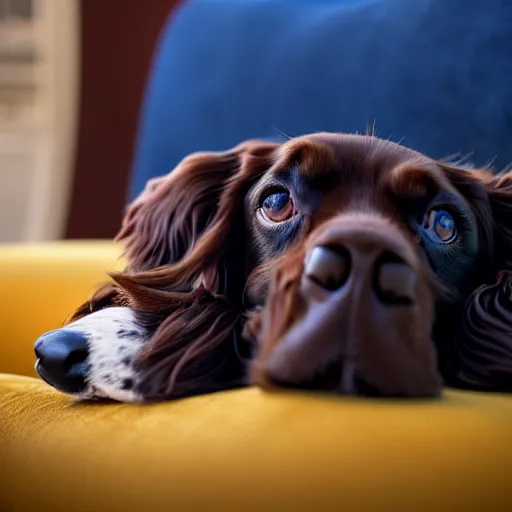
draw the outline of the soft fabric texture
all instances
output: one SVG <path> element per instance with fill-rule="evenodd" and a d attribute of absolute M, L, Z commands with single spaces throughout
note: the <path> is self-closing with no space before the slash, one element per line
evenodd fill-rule
<path fill-rule="evenodd" d="M 132 185 L 132 198 L 139 193 L 148 179 L 168 172 L 186 155 L 196 150 L 225 150 L 248 138 L 279 138 L 276 127 L 294 136 L 317 131 L 363 132 L 375 123 L 378 137 L 389 138 L 438 159 L 458 153 L 469 156 L 476 165 L 484 165 L 493 159 L 497 170 L 512 162 L 512 58 L 512 2 L 496 0 L 190 0 L 172 16 L 159 44 L 142 114 Z"/>
<path fill-rule="evenodd" d="M 512 400 L 511 396 L 447 391 L 439 401 L 403 401 L 313 397 L 292 393 L 266 393 L 253 389 L 214 394 L 175 402 L 152 405 L 78 404 L 36 379 L 3 374 L 0 378 L 0 510 L 12 512 L 32 510 L 55 512 L 105 510 L 141 511 L 196 510 L 248 511 L 253 510 L 330 510 L 457 511 L 472 512 L 511 510 L 510 476 L 512 472 Z M 32 334 L 60 325 L 61 318 L 103 278 L 103 270 L 116 266 L 119 248 L 101 243 L 63 243 L 1 248 L 0 307 L 0 371 L 30 372 L 34 363 Z"/>
<path fill-rule="evenodd" d="M 377 401 L 263 393 L 253 388 L 149 406 L 104 405 L 78 405 L 39 381 L 22 377 L 4 376 L 0 378 L 0 511 L 50 510 L 54 512 L 106 510 L 140 511 L 207 510 L 246 512 L 251 510 L 294 511 L 457 511 L 472 512 L 512 510 L 510 478 L 512 471 L 512 402 L 509 397 L 448 391 L 440 402 Z"/>

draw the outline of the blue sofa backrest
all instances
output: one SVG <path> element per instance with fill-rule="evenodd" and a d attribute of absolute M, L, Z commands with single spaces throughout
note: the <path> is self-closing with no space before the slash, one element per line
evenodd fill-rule
<path fill-rule="evenodd" d="M 157 50 L 142 112 L 133 171 L 131 197 L 141 191 L 147 179 L 168 172 L 186 155 L 196 150 L 224 150 L 248 138 L 279 138 L 275 127 L 293 135 L 319 131 L 362 132 L 375 123 L 377 135 L 397 141 L 439 159 L 456 154 L 469 155 L 475 164 L 484 165 L 492 160 L 498 169 L 512 161 L 512 2 L 505 0 L 194 0 L 186 3 L 167 24 Z"/>

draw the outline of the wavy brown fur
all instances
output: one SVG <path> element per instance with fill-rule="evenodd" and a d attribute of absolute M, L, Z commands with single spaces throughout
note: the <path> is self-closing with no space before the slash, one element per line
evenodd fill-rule
<path fill-rule="evenodd" d="M 242 373 L 233 339 L 233 332 L 242 312 L 241 299 L 246 276 L 243 258 L 245 250 L 243 199 L 249 188 L 270 165 L 272 152 L 277 145 L 270 143 L 247 142 L 229 151 L 222 153 L 199 153 L 189 156 L 169 175 L 149 182 L 144 192 L 129 208 L 117 239 L 125 245 L 128 264 L 124 272 L 110 274 L 114 283 L 78 311 L 75 318 L 85 312 L 108 306 L 108 295 L 114 303 L 126 302 L 138 312 L 139 320 L 154 332 L 138 361 L 143 374 L 140 390 L 146 399 L 181 396 L 241 385 Z"/>
<path fill-rule="evenodd" d="M 512 272 L 507 271 L 500 274 L 496 283 L 477 288 L 468 301 L 463 318 L 463 333 L 459 338 L 455 338 L 452 366 L 454 373 L 454 381 L 457 385 L 473 389 L 481 389 L 491 391 L 512 391 Z"/>
<path fill-rule="evenodd" d="M 275 160 L 277 143 L 246 142 L 229 151 L 220 153 L 198 153 L 187 157 L 170 175 L 150 181 L 144 192 L 128 209 L 117 239 L 125 245 L 128 263 L 125 271 L 111 274 L 112 282 L 100 289 L 94 297 L 75 312 L 72 320 L 96 310 L 114 305 L 128 305 L 136 310 L 139 320 L 147 326 L 152 334 L 138 361 L 144 377 L 139 390 L 147 400 L 198 394 L 243 384 L 246 369 L 240 360 L 237 348 L 239 328 L 246 318 L 242 297 L 247 280 L 245 253 L 247 244 L 244 210 L 244 199 L 248 191 Z M 509 386 L 512 371 L 510 279 L 501 278 L 496 285 L 497 273 L 512 266 L 512 174 L 494 176 L 490 171 L 467 169 L 440 163 L 440 169 L 471 205 L 477 218 L 489 263 L 476 278 L 484 285 L 472 294 L 466 306 L 462 330 L 446 352 L 451 357 L 447 381 L 474 388 L 493 389 L 501 385 Z M 300 309 L 285 296 L 274 296 L 271 290 L 268 307 L 276 321 L 271 327 L 277 335 L 288 327 L 278 321 L 290 318 L 290 309 Z M 302 268 L 303 253 L 300 248 L 292 254 L 288 253 L 279 264 L 275 279 L 297 274 Z M 260 312 L 247 321 L 245 332 L 249 338 L 256 338 L 262 325 Z M 261 262 L 251 277 L 271 272 L 267 262 Z M 490 338 L 481 334 L 491 326 L 493 334 Z M 452 336 L 447 326 L 445 336 Z"/>

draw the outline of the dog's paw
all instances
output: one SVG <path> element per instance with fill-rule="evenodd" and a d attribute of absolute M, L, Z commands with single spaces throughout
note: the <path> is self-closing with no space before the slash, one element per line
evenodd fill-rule
<path fill-rule="evenodd" d="M 62 328 L 46 333 L 38 339 L 35 345 L 37 360 L 35 369 L 42 379 L 55 388 L 79 399 L 105 398 L 123 402 L 137 402 L 142 400 L 135 390 L 138 376 L 133 363 L 135 358 L 147 339 L 147 332 L 137 323 L 134 312 L 129 308 L 113 307 L 95 312 Z"/>

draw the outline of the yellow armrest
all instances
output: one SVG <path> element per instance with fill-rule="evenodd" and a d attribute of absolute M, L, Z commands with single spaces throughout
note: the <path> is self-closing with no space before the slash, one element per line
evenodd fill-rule
<path fill-rule="evenodd" d="M 266 393 L 251 388 L 144 406 L 117 404 L 100 405 L 76 403 L 36 379 L 0 375 L 0 511 L 91 512 L 95 511 L 152 512 L 197 511 L 252 512 L 510 512 L 512 508 L 511 476 L 512 472 L 512 397 L 447 390 L 441 400 L 392 400 L 318 396 L 295 393 Z"/>
<path fill-rule="evenodd" d="M 206 395 L 167 403 L 138 405 L 78 403 L 36 379 L 0 374 L 0 511 L 50 510 L 54 512 L 116 510 L 125 512 L 183 510 L 331 512 L 345 511 L 442 512 L 488 512 L 512 510 L 512 396 L 447 390 L 439 400 L 389 400 L 330 397 L 287 392 L 265 393 L 253 388 Z M 115 267 L 119 248 L 107 243 L 66 243 L 40 246 L 0 248 L 0 313 L 1 317 L 0 366 L 12 372 L 32 373 L 33 342 L 40 333 L 56 327 L 104 276 L 105 269 Z"/>
<path fill-rule="evenodd" d="M 107 279 L 106 270 L 121 268 L 122 262 L 119 258 L 121 251 L 119 246 L 109 241 L 67 241 L 24 245 L 6 245 L 0 247 L 0 372 L 18 374 L 30 376 L 35 375 L 33 368 L 35 361 L 33 346 L 36 339 L 45 332 L 59 327 L 71 312 L 90 296 L 95 287 Z"/>

